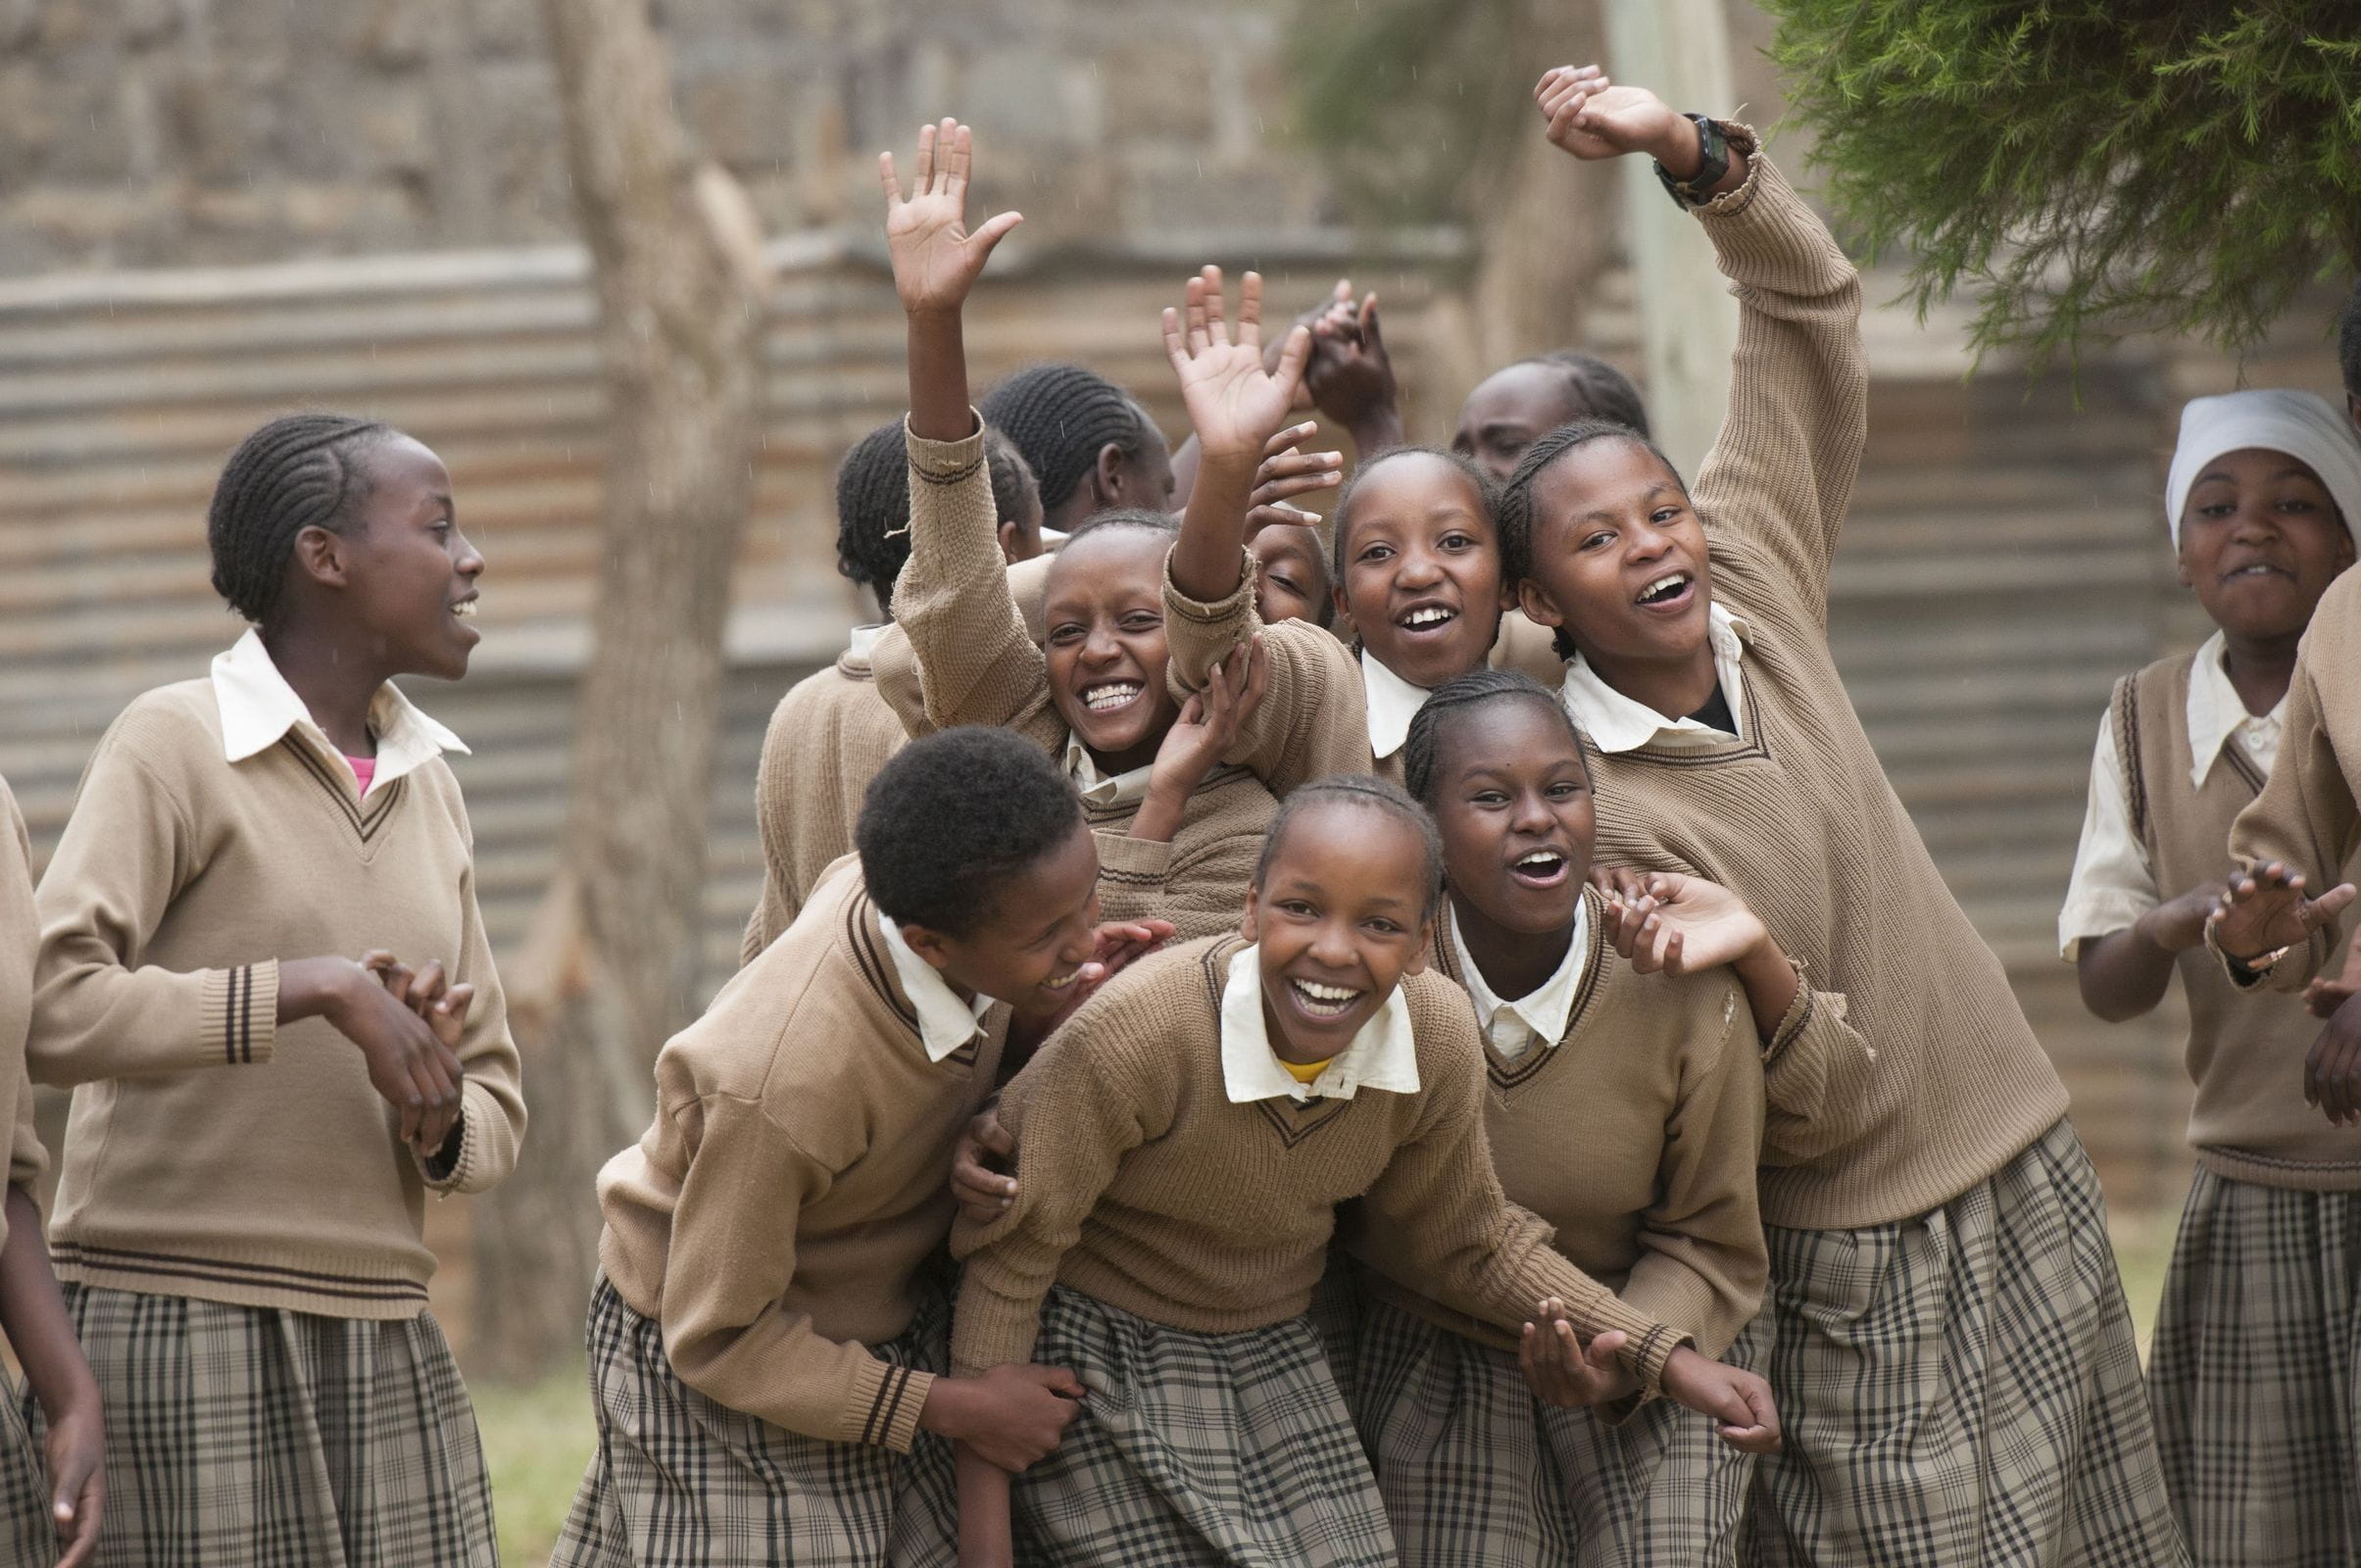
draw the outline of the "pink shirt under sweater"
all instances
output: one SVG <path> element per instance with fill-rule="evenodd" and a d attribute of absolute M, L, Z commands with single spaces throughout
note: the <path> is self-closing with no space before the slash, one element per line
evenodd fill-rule
<path fill-rule="evenodd" d="M 360 758 L 347 756 L 345 760 L 356 777 L 360 795 L 365 797 L 371 783 L 376 765 L 375 758 Z"/>

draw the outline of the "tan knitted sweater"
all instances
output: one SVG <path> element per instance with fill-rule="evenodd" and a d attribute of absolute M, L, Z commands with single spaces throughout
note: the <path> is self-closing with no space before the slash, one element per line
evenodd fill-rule
<path fill-rule="evenodd" d="M 740 963 L 749 962 L 793 923 L 812 886 L 829 865 L 854 850 L 854 829 L 868 785 L 907 738 L 899 717 L 878 695 L 869 659 L 847 651 L 829 665 L 794 685 L 776 706 L 763 738 L 757 790 L 757 816 L 765 864 L 761 900 L 746 928 Z"/>
<path fill-rule="evenodd" d="M 1008 1023 L 1005 1005 L 986 1013 L 984 1035 L 938 1062 L 930 1061 L 855 860 L 824 877 L 795 924 L 729 982 L 703 1017 L 667 1043 L 656 1063 L 657 1113 L 641 1143 L 615 1155 L 599 1176 L 602 1267 L 625 1303 L 660 1324 L 671 1367 L 687 1384 L 729 1407 L 822 1440 L 910 1449 L 932 1376 L 884 1362 L 866 1349 L 905 1332 L 917 1305 L 921 1275 L 951 1227 L 950 1165 L 955 1138 L 991 1091 Z"/>
<path fill-rule="evenodd" d="M 871 653 L 879 690 L 912 735 L 965 723 L 1012 728 L 1062 760 L 1070 732 L 1052 704 L 1046 662 L 1007 585 L 980 434 L 952 444 L 911 437 L 911 554 L 894 590 L 897 620 Z M 1191 796 L 1178 830 L 1167 844 L 1128 838 L 1137 806 L 1089 808 L 1101 858 L 1100 898 L 1104 919 L 1167 918 L 1185 939 L 1236 929 L 1264 831 L 1277 810 L 1271 794 L 1248 769 L 1218 766 Z"/>
<path fill-rule="evenodd" d="M 75 1088 L 52 1240 L 60 1275 L 93 1285 L 361 1319 L 408 1318 L 422 1310 L 435 1260 L 420 1239 L 424 1190 L 481 1192 L 512 1170 L 525 1126 L 517 1057 L 475 896 L 471 834 L 456 778 L 438 758 L 358 799 L 353 774 L 317 732 L 300 726 L 258 755 L 227 762 L 215 686 L 199 678 L 138 697 L 102 737 L 37 898 L 42 927 L 30 1059 L 36 1080 Z M 462 1153 L 447 1177 L 429 1182 L 369 1081 L 362 1053 L 322 1018 L 275 1026 L 278 959 L 361 953 L 381 947 L 414 963 L 439 958 L 476 992 L 457 1054 L 466 1069 Z"/>
<path fill-rule="evenodd" d="M 1553 1227 L 1555 1250 L 1636 1310 L 1693 1335 L 1700 1353 L 1719 1357 L 1759 1306 L 1768 1267 L 1755 1191 L 1763 1115 L 1762 1059 L 1744 995 L 1726 969 L 1684 977 L 1639 974 L 1604 942 L 1604 913 L 1596 892 L 1588 894 L 1587 961 L 1561 1040 L 1509 1062 L 1485 1044 L 1487 1136 L 1504 1195 Z M 1515 1349 L 1515 1337 L 1450 1310 L 1381 1273 L 1371 1289 L 1434 1322 L 1503 1349 Z M 1430 959 L 1438 972 L 1461 981 L 1460 953 L 1440 921 Z M 1354 1250 L 1372 1261 L 1390 1258 L 1393 1244 L 1385 1227 L 1365 1227 Z"/>
<path fill-rule="evenodd" d="M 2332 583 L 2316 609 L 2302 641 L 2288 693 L 2279 755 L 2259 797 L 2236 818 L 2228 848 L 2238 863 L 2248 866 L 2279 859 L 2305 876 L 2313 893 L 2336 885 L 2361 850 L 2361 808 L 2356 805 L 2355 779 L 2361 779 L 2361 571 L 2347 570 Z M 2268 971 L 2269 987 L 2296 991 L 2343 948 L 2341 932 L 2351 924 L 2348 919 L 2315 933 L 2311 943 L 2288 954 Z"/>
<path fill-rule="evenodd" d="M 1545 1296 L 1563 1297 L 1582 1335 L 1621 1328 L 1632 1337 L 1627 1360 L 1651 1391 L 1681 1334 L 1620 1300 L 1550 1249 L 1548 1224 L 1503 1200 L 1484 1134 L 1484 1058 L 1466 994 L 1432 972 L 1404 978 L 1417 1048 L 1418 1093 L 1396 1094 L 1365 1087 L 1351 1099 L 1229 1101 L 1221 1063 L 1220 1001 L 1239 937 L 1191 942 L 1134 963 L 1078 1011 L 1008 1085 L 1000 1115 L 1017 1141 L 1019 1197 L 1009 1212 L 987 1227 L 958 1226 L 953 1245 L 966 1265 L 954 1331 L 954 1367 L 972 1370 L 1029 1358 L 1047 1291 L 1058 1282 L 1130 1313 L 1191 1333 L 1226 1334 L 1265 1327 L 1303 1313 L 1322 1271 L 1339 1202 L 1362 1198 L 1369 1228 L 1391 1238 L 1384 1262 L 1450 1306 L 1504 1329 L 1523 1323 Z"/>
<path fill-rule="evenodd" d="M 29 841 L 20 808 L 5 780 L 0 780 L 0 1126 L 9 1129 L 8 1184 L 28 1187 L 46 1170 L 46 1154 L 35 1131 L 33 1091 L 25 1062 L 25 1048 L 31 1011 L 38 926 L 29 862 Z M 7 1239 L 7 1214 L 0 1210 L 0 1247 Z"/>
<path fill-rule="evenodd" d="M 2301 1097 L 2305 1058 L 2323 1027 L 2297 997 L 2265 991 L 2239 992 L 2205 946 L 2179 954 L 2177 963 L 2191 1020 L 2185 1060 L 2196 1091 L 2188 1133 L 2199 1162 L 2222 1176 L 2268 1186 L 2320 1191 L 2361 1191 L 2361 1131 L 2334 1126 Z M 2227 874 L 2231 826 L 2265 783 L 2238 745 L 2224 744 L 2200 787 L 2191 783 L 2188 709 L 2191 657 L 2165 659 L 2117 683 L 2109 717 L 2126 787 L 2132 826 L 2148 857 L 2159 893 L 2168 899 Z M 2348 862 L 2336 877 L 2349 880 L 2356 868 Z"/>
<path fill-rule="evenodd" d="M 1740 892 L 1818 985 L 1846 999 L 1849 1023 L 1876 1054 L 1846 1117 L 1858 1131 L 1837 1148 L 1763 1174 L 1764 1220 L 1793 1228 L 1848 1228 L 1894 1221 L 1937 1207 L 2001 1168 L 2063 1115 L 2068 1097 L 2018 1005 L 2001 966 L 1949 894 L 1861 728 L 1827 644 L 1827 578 L 1864 442 L 1866 374 L 1858 327 L 1859 280 L 1833 239 L 1741 126 L 1731 138 L 1752 154 L 1747 181 L 1699 211 L 1698 220 L 1742 305 L 1728 419 L 1694 487 L 1710 545 L 1714 596 L 1750 626 L 1743 672 L 1744 738 L 1657 739 L 1594 760 L 1599 862 L 1696 872 Z"/>

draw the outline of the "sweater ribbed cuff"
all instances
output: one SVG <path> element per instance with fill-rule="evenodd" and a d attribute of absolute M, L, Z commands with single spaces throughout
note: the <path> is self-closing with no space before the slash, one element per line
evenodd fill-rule
<path fill-rule="evenodd" d="M 467 1184 L 479 1158 L 480 1140 L 477 1131 L 479 1118 L 475 1096 L 481 1091 L 463 1082 L 461 1113 L 456 1133 L 456 1152 L 447 1167 L 439 1170 L 434 1160 L 418 1153 L 414 1144 L 411 1151 L 424 1184 L 429 1190 L 444 1194 L 468 1191 Z"/>
<path fill-rule="evenodd" d="M 1791 957 L 1789 961 L 1797 978 L 1797 990 L 1789 1007 L 1775 1028 L 1772 1037 L 1761 1049 L 1761 1060 L 1766 1069 L 1776 1062 L 1810 1023 L 1815 1005 L 1815 997 L 1804 964 Z"/>
<path fill-rule="evenodd" d="M 906 444 L 910 464 L 914 477 L 924 482 L 940 485 L 952 485 L 969 477 L 984 461 L 982 419 L 971 408 L 974 429 L 970 435 L 955 442 L 941 442 L 919 437 L 909 432 L 907 415 L 905 421 Z"/>
<path fill-rule="evenodd" d="M 951 1364 L 955 1376 L 973 1377 L 1000 1365 L 1020 1364 L 1030 1361 L 1039 1334 L 1040 1302 L 1017 1302 L 979 1284 L 977 1263 L 971 1259 L 959 1290 L 951 1347 Z"/>
<path fill-rule="evenodd" d="M 1701 219 L 1731 219 L 1742 215 L 1751 204 L 1768 169 L 1760 154 L 1760 138 L 1754 128 L 1740 122 L 1717 120 L 1712 122 L 1718 127 L 1732 150 L 1746 157 L 1748 167 L 1746 175 L 1739 185 L 1692 211 Z"/>
<path fill-rule="evenodd" d="M 279 962 L 273 958 L 253 964 L 204 971 L 200 991 L 200 1022 L 195 1065 L 267 1063 L 274 1053 Z"/>
<path fill-rule="evenodd" d="M 1100 881 L 1104 897 L 1110 883 L 1120 891 L 1148 894 L 1160 893 L 1169 877 L 1174 850 L 1170 841 L 1141 839 L 1109 831 L 1095 833 L 1100 862 Z"/>
<path fill-rule="evenodd" d="M 1182 593 L 1171 581 L 1169 553 L 1164 567 L 1163 596 L 1167 612 L 1200 624 L 1214 625 L 1243 621 L 1254 603 L 1256 564 L 1251 551 L 1242 548 L 1241 579 L 1238 587 L 1219 601 L 1209 603 L 1194 599 Z"/>
<path fill-rule="evenodd" d="M 859 1366 L 847 1410 L 849 1440 L 905 1453 L 913 1446 L 919 1419 L 935 1374 L 883 1361 L 871 1356 Z"/>

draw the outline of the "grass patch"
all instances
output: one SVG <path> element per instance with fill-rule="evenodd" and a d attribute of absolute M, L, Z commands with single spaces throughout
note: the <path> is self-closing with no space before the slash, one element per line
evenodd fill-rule
<path fill-rule="evenodd" d="M 537 1383 L 521 1387 L 470 1386 L 493 1493 L 502 1562 L 512 1568 L 543 1568 L 596 1446 L 596 1427 L 583 1368 L 576 1363 Z"/>

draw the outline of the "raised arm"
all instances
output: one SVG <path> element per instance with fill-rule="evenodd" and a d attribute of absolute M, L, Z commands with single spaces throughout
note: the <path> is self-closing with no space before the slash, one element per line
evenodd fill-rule
<path fill-rule="evenodd" d="M 968 128 L 949 120 L 920 131 L 917 175 L 911 195 L 903 197 L 890 153 L 880 156 L 880 173 L 887 197 L 887 233 L 897 289 L 906 312 L 910 391 L 910 554 L 892 595 L 897 620 L 871 654 L 878 689 L 912 736 L 967 722 L 1017 728 L 1053 750 L 1063 743 L 1063 728 L 1051 709 L 1046 666 L 1009 591 L 979 422 L 969 402 L 960 312 L 994 246 L 1020 219 L 1006 213 L 968 233 L 963 214 L 973 144 Z"/>

